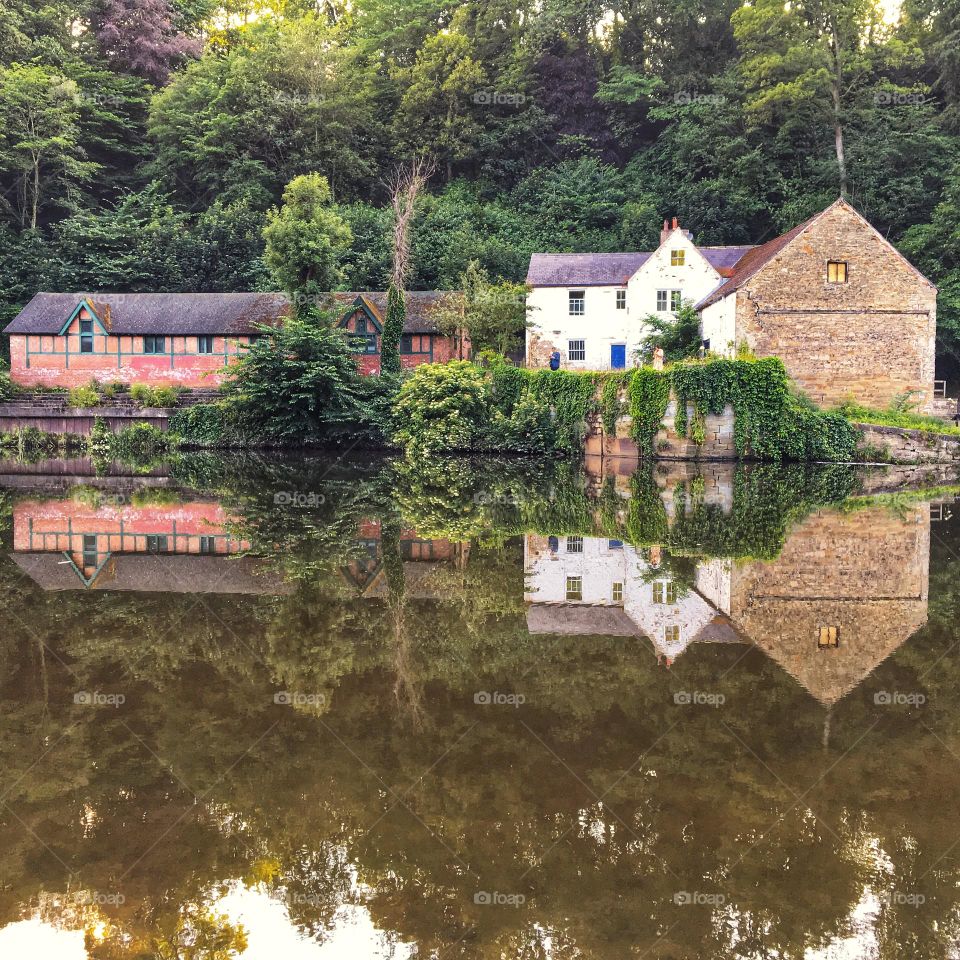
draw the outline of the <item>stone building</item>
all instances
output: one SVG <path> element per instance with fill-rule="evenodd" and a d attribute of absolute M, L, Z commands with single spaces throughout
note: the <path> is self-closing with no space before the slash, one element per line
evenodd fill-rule
<path fill-rule="evenodd" d="M 842 198 L 818 214 L 783 235 L 747 252 L 737 263 L 732 275 L 698 303 L 705 345 L 715 352 L 731 354 L 742 343 L 759 356 L 780 356 L 793 380 L 817 403 L 829 406 L 850 398 L 867 405 L 884 407 L 897 397 L 909 394 L 922 411 L 932 410 L 936 327 L 936 288 Z"/>

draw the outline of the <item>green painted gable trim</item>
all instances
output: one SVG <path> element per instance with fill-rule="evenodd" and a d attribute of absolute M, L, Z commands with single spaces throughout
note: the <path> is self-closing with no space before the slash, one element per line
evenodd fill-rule
<path fill-rule="evenodd" d="M 109 332 L 106 328 L 97 312 L 92 305 L 87 299 L 83 299 L 77 305 L 67 320 L 61 328 L 59 332 L 60 337 L 64 335 L 78 315 L 81 310 L 85 307 L 89 310 L 95 322 L 99 327 L 103 334 L 109 336 Z"/>
<path fill-rule="evenodd" d="M 362 296 L 358 296 L 354 302 L 351 308 L 343 317 L 338 326 L 345 328 L 349 320 L 359 309 L 372 321 L 377 333 L 382 333 L 382 326 L 378 319 Z"/>

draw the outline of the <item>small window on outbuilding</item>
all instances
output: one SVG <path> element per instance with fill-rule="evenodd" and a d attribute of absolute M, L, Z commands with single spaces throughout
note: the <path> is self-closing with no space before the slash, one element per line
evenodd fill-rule
<path fill-rule="evenodd" d="M 146 535 L 146 549 L 147 553 L 155 555 L 166 553 L 168 552 L 168 537 L 165 535 Z"/>
<path fill-rule="evenodd" d="M 820 626 L 818 633 L 818 648 L 835 648 L 839 646 L 839 626 Z"/>
<path fill-rule="evenodd" d="M 829 283 L 847 283 L 847 262 L 843 261 L 828 261 L 827 266 L 827 279 Z"/>
<path fill-rule="evenodd" d="M 80 347 L 81 353 L 93 353 L 94 341 L 94 328 L 92 319 L 81 319 L 79 324 L 80 328 Z"/>
<path fill-rule="evenodd" d="M 148 335 L 143 337 L 143 348 L 145 354 L 161 354 L 166 353 L 166 344 L 164 336 Z"/>
<path fill-rule="evenodd" d="M 212 354 L 214 347 L 214 340 L 213 336 L 207 335 L 203 335 L 197 337 L 198 345 L 198 354 Z"/>
<path fill-rule="evenodd" d="M 211 555 L 216 553 L 216 541 L 214 537 L 210 536 L 201 536 L 199 544 L 199 553 L 205 555 Z"/>
<path fill-rule="evenodd" d="M 83 550 L 82 555 L 83 568 L 96 568 L 98 563 L 98 539 L 95 534 L 89 535 L 84 534 L 82 541 Z"/>

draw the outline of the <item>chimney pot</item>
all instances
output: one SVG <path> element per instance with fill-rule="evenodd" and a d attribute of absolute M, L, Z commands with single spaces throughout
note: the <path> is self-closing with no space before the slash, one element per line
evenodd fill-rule
<path fill-rule="evenodd" d="M 672 220 L 672 229 L 677 229 L 679 225 L 678 220 L 675 216 Z"/>

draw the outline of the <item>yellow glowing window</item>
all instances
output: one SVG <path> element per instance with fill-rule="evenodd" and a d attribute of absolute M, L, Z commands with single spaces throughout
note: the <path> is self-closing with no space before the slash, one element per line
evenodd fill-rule
<path fill-rule="evenodd" d="M 828 261 L 827 267 L 828 275 L 828 282 L 833 283 L 843 283 L 847 282 L 847 263 L 840 261 Z"/>
<path fill-rule="evenodd" d="M 818 633 L 818 648 L 834 648 L 838 646 L 839 640 L 839 627 L 835 626 L 820 626 Z"/>
<path fill-rule="evenodd" d="M 680 626 L 676 625 L 671 625 L 664 628 L 664 641 L 668 644 L 675 644 L 680 642 Z"/>
<path fill-rule="evenodd" d="M 685 250 L 681 249 L 677 250 L 671 250 L 670 257 L 671 255 L 671 266 L 681 266 L 685 265 Z"/>
<path fill-rule="evenodd" d="M 612 601 L 615 603 L 619 603 L 623 601 L 623 582 L 614 582 L 612 585 Z"/>
<path fill-rule="evenodd" d="M 566 577 L 566 601 L 582 601 L 582 577 Z"/>
<path fill-rule="evenodd" d="M 676 584 L 669 582 L 657 581 L 652 584 L 653 603 L 658 604 L 675 604 L 677 597 Z"/>

